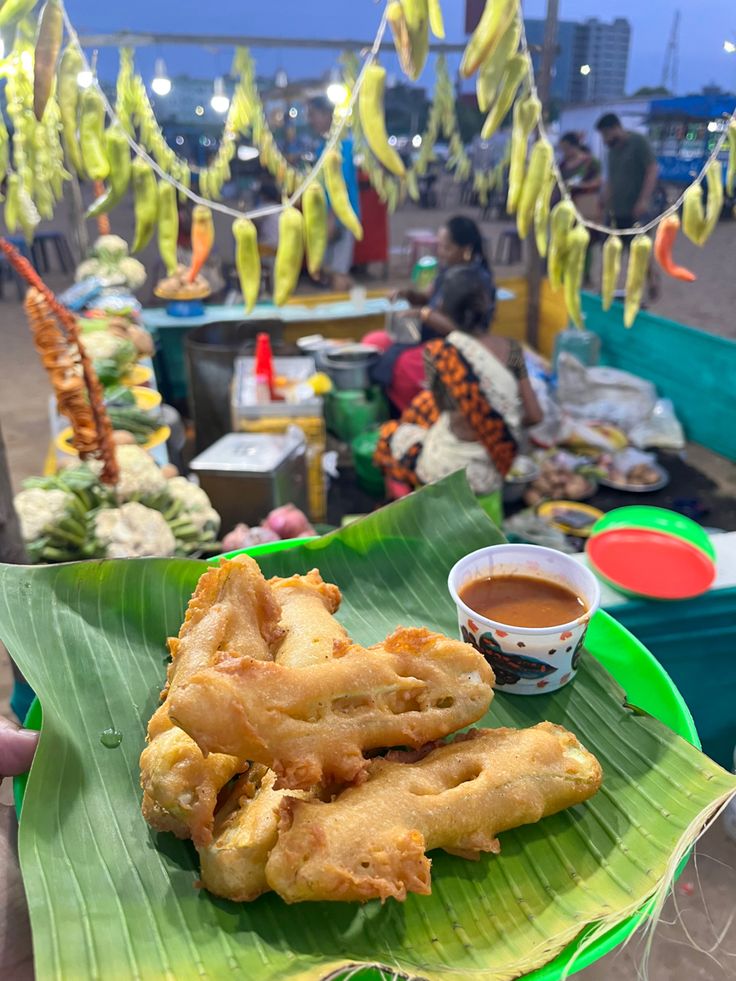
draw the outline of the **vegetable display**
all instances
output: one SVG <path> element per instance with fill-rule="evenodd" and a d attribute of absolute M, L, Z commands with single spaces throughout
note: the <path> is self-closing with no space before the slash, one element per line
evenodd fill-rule
<path fill-rule="evenodd" d="M 343 174 L 341 154 L 336 149 L 329 152 L 325 158 L 324 169 L 325 183 L 330 205 L 340 223 L 344 225 L 359 242 L 363 239 L 363 231 L 361 223 L 352 207 Z"/>
<path fill-rule="evenodd" d="M 373 63 L 366 70 L 359 98 L 359 113 L 362 130 L 370 148 L 376 158 L 389 172 L 401 177 L 405 175 L 405 166 L 396 150 L 389 145 L 385 119 L 384 96 L 386 77 L 386 69 Z"/>
<path fill-rule="evenodd" d="M 517 227 L 520 238 L 525 239 L 528 234 L 533 222 L 536 204 L 543 189 L 553 163 L 554 153 L 552 147 L 546 139 L 541 139 L 533 146 L 528 169 L 522 187 L 517 214 Z"/>
<path fill-rule="evenodd" d="M 258 245 L 256 225 L 250 219 L 240 218 L 233 223 L 233 233 L 235 240 L 235 262 L 246 312 L 250 313 L 258 299 L 261 283 L 261 260 Z"/>
<path fill-rule="evenodd" d="M 158 196 L 158 222 L 157 229 L 159 253 L 166 269 L 167 275 L 173 275 L 177 268 L 177 245 L 179 226 L 178 204 L 176 190 L 172 185 L 165 181 L 159 181 L 157 190 Z"/>
<path fill-rule="evenodd" d="M 631 244 L 627 269 L 626 286 L 626 295 L 624 307 L 624 326 L 630 328 L 633 324 L 640 307 L 644 287 L 646 283 L 650 264 L 652 249 L 652 241 L 647 235 L 636 235 Z"/>
<path fill-rule="evenodd" d="M 654 245 L 654 256 L 658 263 L 665 273 L 674 278 L 687 282 L 694 282 L 696 277 L 691 271 L 675 263 L 672 256 L 672 252 L 680 227 L 680 218 L 676 215 L 671 215 L 661 221 L 657 229 Z"/>
<path fill-rule="evenodd" d="M 153 170 L 142 158 L 136 157 L 132 165 L 132 182 L 134 197 L 135 229 L 134 240 L 131 251 L 135 253 L 143 249 L 151 240 L 156 224 L 158 213 L 158 207 L 157 186 Z"/>
<path fill-rule="evenodd" d="M 210 255 L 214 242 L 215 235 L 212 214 L 211 210 L 206 206 L 198 205 L 193 209 L 191 231 L 192 260 L 187 279 L 192 284 L 201 271 Z"/>
<path fill-rule="evenodd" d="M 277 307 L 283 305 L 292 294 L 297 284 L 304 256 L 304 231 L 302 214 L 294 208 L 286 208 L 281 214 L 279 224 L 279 239 L 274 268 L 274 302 Z"/>
<path fill-rule="evenodd" d="M 577 328 L 583 328 L 583 320 L 581 308 L 580 297 L 586 254 L 590 239 L 589 232 L 584 225 L 578 224 L 568 234 L 566 240 L 566 253 L 563 279 L 565 300 L 570 318 Z"/>
<path fill-rule="evenodd" d="M 327 204 L 323 188 L 318 184 L 312 184 L 306 190 L 302 199 L 305 233 L 305 241 L 308 273 L 314 279 L 318 278 L 328 243 Z"/>
<path fill-rule="evenodd" d="M 466 47 L 460 67 L 461 77 L 469 78 L 490 58 L 492 58 L 510 24 L 517 15 L 519 6 L 518 0 L 487 0 L 479 22 Z"/>
<path fill-rule="evenodd" d="M 34 58 L 34 81 L 33 106 L 36 119 L 40 122 L 43 118 L 51 93 L 63 36 L 63 13 L 60 0 L 47 0 L 40 15 Z"/>
<path fill-rule="evenodd" d="M 562 286 L 565 260 L 568 244 L 568 237 L 575 221 L 575 210 L 570 201 L 562 200 L 552 210 L 550 219 L 551 231 L 549 246 L 548 274 L 551 288 L 556 292 Z"/>
<path fill-rule="evenodd" d="M 79 128 L 79 139 L 84 169 L 90 179 L 104 181 L 110 173 L 110 166 L 105 149 L 104 140 L 105 116 L 104 104 L 96 88 L 91 86 L 84 90 L 81 98 Z"/>
<path fill-rule="evenodd" d="M 611 235 L 605 241 L 602 251 L 602 277 L 601 300 L 603 310 L 608 311 L 612 304 L 621 269 L 623 245 L 619 236 Z"/>

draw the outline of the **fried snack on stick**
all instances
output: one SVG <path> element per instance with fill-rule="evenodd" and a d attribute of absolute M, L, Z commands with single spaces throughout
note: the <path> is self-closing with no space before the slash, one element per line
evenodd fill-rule
<path fill-rule="evenodd" d="M 306 667 L 332 659 L 336 642 L 341 649 L 349 639 L 346 629 L 333 617 L 341 602 L 341 593 L 336 585 L 324 582 L 318 570 L 314 569 L 305 576 L 296 575 L 286 579 L 274 578 L 269 581 L 282 608 L 281 625 L 286 632 L 275 658 L 277 663 L 286 667 Z"/>
<path fill-rule="evenodd" d="M 235 785 L 229 798 L 216 813 L 212 842 L 199 848 L 202 885 L 214 894 L 235 901 L 250 901 L 269 890 L 265 874 L 266 861 L 277 840 L 281 802 L 288 793 L 307 800 L 314 795 L 311 791 L 276 790 L 276 774 L 261 764 L 255 764 Z M 341 595 L 337 586 L 324 582 L 317 569 L 304 576 L 296 575 L 286 579 L 275 578 L 269 581 L 281 606 L 281 626 L 286 633 L 276 653 L 276 663 L 290 667 L 308 666 L 332 658 L 337 640 L 341 649 L 348 637 L 345 630 L 332 615 L 339 606 Z"/>
<path fill-rule="evenodd" d="M 169 696 L 169 717 L 194 738 L 204 753 L 225 753 L 269 765 L 278 774 L 278 787 L 307 789 L 320 782 L 352 782 L 360 779 L 367 764 L 363 751 L 394 746 L 418 747 L 479 720 L 491 704 L 494 675 L 484 658 L 469 645 L 420 628 L 399 628 L 382 643 L 368 649 L 346 643 L 333 660 L 305 668 L 289 667 L 222 655 L 216 666 L 200 671 Z"/>
<path fill-rule="evenodd" d="M 206 758 L 190 737 L 174 726 L 168 716 L 168 700 L 173 692 L 203 668 L 214 664 L 225 650 L 230 658 L 269 659 L 282 636 L 279 624 L 280 607 L 257 564 L 248 556 L 240 556 L 202 574 L 190 602 L 178 638 L 170 638 L 168 643 L 172 659 L 167 672 L 167 683 L 162 694 L 163 703 L 149 721 L 146 747 L 141 756 L 141 785 L 144 791 L 142 810 L 145 819 L 157 830 L 171 831 L 179 837 L 190 837 L 200 845 L 211 839 L 213 816 L 219 791 L 236 774 L 246 768 L 243 759 L 214 754 Z"/>
<path fill-rule="evenodd" d="M 405 900 L 408 892 L 431 894 L 430 862 L 425 853 L 437 847 L 466 858 L 478 858 L 480 852 L 499 852 L 498 833 L 532 822 L 589 799 L 599 789 L 603 775 L 598 760 L 583 748 L 575 736 L 558 726 L 545 722 L 526 730 L 481 730 L 432 751 L 417 763 L 393 762 L 378 758 L 370 762 L 367 782 L 347 789 L 332 803 L 286 799 L 282 806 L 282 828 L 265 870 L 269 885 L 290 903 L 308 900 L 366 901 L 372 898 Z"/>

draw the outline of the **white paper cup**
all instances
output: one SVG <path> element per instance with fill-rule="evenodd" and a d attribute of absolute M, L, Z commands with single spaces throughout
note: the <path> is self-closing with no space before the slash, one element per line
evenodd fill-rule
<path fill-rule="evenodd" d="M 540 546 L 517 544 L 509 544 L 482 548 L 466 556 L 455 564 L 448 577 L 448 588 L 457 607 L 460 633 L 464 641 L 473 645 L 489 662 L 496 676 L 495 687 L 511 693 L 529 695 L 548 693 L 566 685 L 575 675 L 588 625 L 600 602 L 599 582 L 588 569 L 561 552 Z M 586 610 L 575 621 L 551 627 L 523 627 L 504 624 L 482 616 L 465 605 L 459 594 L 465 586 L 478 579 L 502 575 L 520 575 L 545 579 L 567 587 L 583 600 Z"/>

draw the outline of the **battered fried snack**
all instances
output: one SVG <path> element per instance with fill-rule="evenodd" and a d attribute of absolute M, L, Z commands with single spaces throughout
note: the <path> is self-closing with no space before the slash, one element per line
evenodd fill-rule
<path fill-rule="evenodd" d="M 399 628 L 381 644 L 367 649 L 346 642 L 331 661 L 303 668 L 264 663 L 245 657 L 234 658 L 223 652 L 216 664 L 193 675 L 168 696 L 169 718 L 192 736 L 204 753 L 223 753 L 269 765 L 279 777 L 277 787 L 307 789 L 320 782 L 352 782 L 360 779 L 367 765 L 362 752 L 378 748 L 407 745 L 416 748 L 429 741 L 451 733 L 480 719 L 491 703 L 494 674 L 484 658 L 471 646 L 419 628 Z"/>
<path fill-rule="evenodd" d="M 346 790 L 331 804 L 286 798 L 282 805 L 282 828 L 266 867 L 267 883 L 289 903 L 310 900 L 366 901 L 372 898 L 405 900 L 408 892 L 431 893 L 430 861 L 424 853 L 436 848 L 467 858 L 478 858 L 480 852 L 500 852 L 497 833 L 538 820 L 591 798 L 601 785 L 602 771 L 596 759 L 582 747 L 575 736 L 558 726 L 545 722 L 526 730 L 481 730 L 435 750 L 416 763 L 393 762 L 378 758 L 370 762 L 366 783 Z"/>
<path fill-rule="evenodd" d="M 167 683 L 162 695 L 163 703 L 148 722 L 148 745 L 141 755 L 141 785 L 144 791 L 142 810 L 146 820 L 156 829 L 171 831 L 179 837 L 191 837 L 197 845 L 211 841 L 214 812 L 219 792 L 232 777 L 245 769 L 245 758 L 215 754 L 205 757 L 194 741 L 171 722 L 168 713 L 168 701 L 179 686 L 185 684 L 202 669 L 216 663 L 224 651 L 233 663 L 242 656 L 250 662 L 270 659 L 284 633 L 279 626 L 280 607 L 255 561 L 247 556 L 240 556 L 202 574 L 191 599 L 178 638 L 170 638 L 168 642 L 172 659 L 167 672 Z"/>
<path fill-rule="evenodd" d="M 254 764 L 245 776 L 237 781 L 229 797 L 216 814 L 212 842 L 198 848 L 201 866 L 201 884 L 212 893 L 234 901 L 252 901 L 269 889 L 265 874 L 266 861 L 278 838 L 280 805 L 287 793 L 307 799 L 313 796 L 311 791 L 276 790 L 276 774 L 261 764 Z M 291 667 L 322 663 L 332 657 L 336 642 L 344 643 L 348 634 L 333 616 L 339 606 L 341 595 L 337 586 L 324 582 L 317 569 L 304 576 L 296 575 L 286 579 L 274 578 L 270 583 L 281 606 L 281 625 L 285 635 L 276 653 L 276 663 Z"/>
<path fill-rule="evenodd" d="M 332 659 L 336 643 L 340 649 L 349 640 L 347 631 L 333 616 L 339 607 L 341 599 L 340 590 L 336 585 L 324 582 L 318 570 L 314 569 L 305 576 L 296 575 L 286 579 L 276 578 L 269 580 L 282 609 L 281 626 L 285 631 L 285 636 L 276 654 L 276 662 L 285 667 L 306 667 Z"/>
<path fill-rule="evenodd" d="M 248 772 L 237 780 L 228 798 L 216 814 L 212 842 L 198 849 L 201 867 L 201 883 L 209 892 L 236 902 L 252 901 L 265 892 L 270 891 L 265 872 L 267 859 L 277 841 L 281 805 L 287 795 L 301 799 L 313 798 L 312 792 L 280 790 L 275 789 L 276 774 L 260 764 L 254 764 Z"/>

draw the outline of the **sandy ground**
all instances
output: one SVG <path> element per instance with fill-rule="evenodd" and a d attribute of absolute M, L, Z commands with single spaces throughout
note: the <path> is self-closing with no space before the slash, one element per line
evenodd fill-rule
<path fill-rule="evenodd" d="M 654 934 L 649 965 L 650 981 L 725 981 L 736 978 L 736 924 L 732 921 L 736 904 L 736 845 L 729 841 L 718 824 L 699 843 L 697 865 L 692 860 L 675 889 Z M 41 471 L 48 444 L 48 384 L 37 358 L 12 284 L 5 284 L 5 298 L 0 301 L 0 417 L 15 487 L 27 476 Z M 697 283 L 689 285 L 668 280 L 653 311 L 662 316 L 727 337 L 736 338 L 736 222 L 722 222 L 705 249 L 697 249 L 684 239 L 678 244 L 677 259 L 698 274 Z M 392 219 L 392 246 L 400 250 L 408 228 L 437 228 L 448 215 L 460 211 L 479 218 L 478 209 L 458 207 L 457 190 L 449 184 L 442 189 L 442 209 L 423 211 L 411 206 L 400 210 Z M 639 975 L 644 959 L 644 942 L 635 942 L 578 975 L 590 981 L 634 981 Z M 723 486 L 734 488 L 734 464 L 696 447 L 690 458 Z M 7 712 L 11 673 L 0 652 L 0 712 Z M 505 223 L 491 221 L 482 223 L 491 259 L 495 254 L 496 240 Z M 397 284 L 405 273 L 405 258 L 393 251 L 389 282 Z M 131 215 L 127 211 L 113 219 L 113 231 L 130 239 Z M 50 286 L 58 290 L 67 285 L 67 278 L 55 272 L 46 277 Z M 500 266 L 495 270 L 498 277 L 523 273 L 523 266 Z M 218 222 L 218 241 L 230 243 L 230 235 L 226 224 Z M 154 262 L 155 254 L 151 249 L 143 258 Z M 230 247 L 222 246 L 226 257 Z"/>

